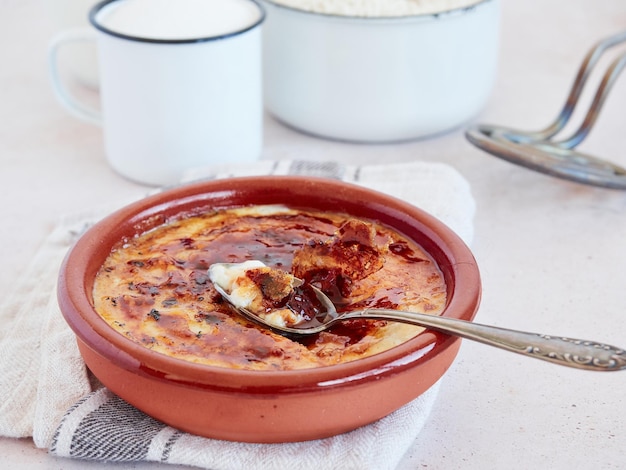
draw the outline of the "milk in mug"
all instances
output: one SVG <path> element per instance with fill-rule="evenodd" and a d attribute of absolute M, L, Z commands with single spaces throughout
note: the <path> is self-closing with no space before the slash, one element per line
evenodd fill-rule
<path fill-rule="evenodd" d="M 242 31 L 258 23 L 261 13 L 258 7 L 248 0 L 122 0 L 111 3 L 100 10 L 94 19 L 101 27 L 119 35 L 158 41 L 184 41 L 223 36 Z"/>

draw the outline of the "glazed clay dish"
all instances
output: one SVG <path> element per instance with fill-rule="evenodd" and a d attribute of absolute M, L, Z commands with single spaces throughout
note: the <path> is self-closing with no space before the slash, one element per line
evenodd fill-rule
<path fill-rule="evenodd" d="M 59 273 L 59 303 L 64 317 L 76 335 L 81 354 L 92 373 L 113 392 L 147 414 L 181 430 L 207 437 L 246 442 L 284 442 L 317 439 L 345 432 L 380 419 L 425 392 L 445 373 L 457 354 L 461 339 L 401 323 L 361 319 L 344 323 L 312 338 L 283 337 L 234 313 L 215 290 L 207 271 L 215 263 L 266 262 L 270 268 L 255 268 L 259 286 L 276 296 L 276 285 L 261 276 L 267 271 L 293 273 L 332 294 L 342 310 L 381 306 L 472 320 L 479 305 L 481 286 L 475 259 L 460 238 L 442 223 L 416 207 L 386 195 L 339 181 L 296 177 L 250 177 L 201 182 L 162 192 L 119 210 L 91 227 L 69 252 Z"/>

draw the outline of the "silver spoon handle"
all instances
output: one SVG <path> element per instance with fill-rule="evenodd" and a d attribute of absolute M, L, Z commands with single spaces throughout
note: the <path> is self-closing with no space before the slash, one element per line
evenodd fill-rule
<path fill-rule="evenodd" d="M 626 351 L 622 348 L 586 340 L 576 339 L 526 332 L 479 324 L 462 320 L 426 314 L 382 309 L 367 309 L 362 311 L 348 312 L 340 316 L 344 319 L 349 318 L 366 318 L 385 319 L 423 326 L 442 332 L 451 334 L 524 355 L 565 366 L 581 369 L 600 371 L 612 371 L 626 369 Z"/>

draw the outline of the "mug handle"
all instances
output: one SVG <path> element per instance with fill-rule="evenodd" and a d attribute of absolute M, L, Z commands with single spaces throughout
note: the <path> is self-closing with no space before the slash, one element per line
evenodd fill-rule
<path fill-rule="evenodd" d="M 84 28 L 80 28 L 61 32 L 54 37 L 49 44 L 48 53 L 48 63 L 50 76 L 54 93 L 59 102 L 73 115 L 78 118 L 96 125 L 102 125 L 102 116 L 99 110 L 87 105 L 83 104 L 70 93 L 60 78 L 58 67 L 58 54 L 60 49 L 66 44 L 78 42 L 91 42 L 96 40 L 96 36 L 94 31 Z"/>

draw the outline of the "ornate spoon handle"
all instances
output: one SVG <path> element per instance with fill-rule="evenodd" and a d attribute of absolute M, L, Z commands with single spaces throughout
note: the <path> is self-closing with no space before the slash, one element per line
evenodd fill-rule
<path fill-rule="evenodd" d="M 348 312 L 339 316 L 343 319 L 352 318 L 371 318 L 392 320 L 426 327 L 517 353 L 557 364 L 580 369 L 600 371 L 613 371 L 626 369 L 626 351 L 622 348 L 587 340 L 569 338 L 526 332 L 479 324 L 461 320 L 425 314 L 382 309 L 367 309 L 362 311 Z"/>

